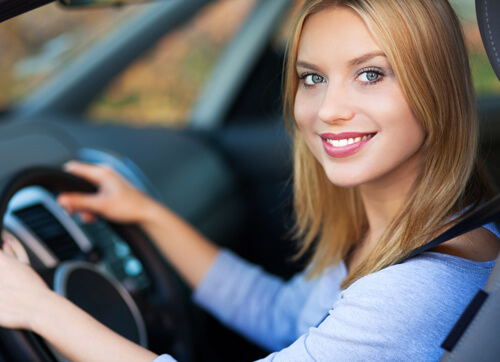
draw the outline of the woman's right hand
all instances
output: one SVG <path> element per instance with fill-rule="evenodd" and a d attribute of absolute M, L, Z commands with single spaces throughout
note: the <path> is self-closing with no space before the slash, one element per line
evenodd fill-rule
<path fill-rule="evenodd" d="M 97 214 L 108 220 L 121 223 L 138 223 L 146 233 L 155 243 L 164 256 L 184 278 L 187 283 L 193 287 L 197 286 L 214 260 L 218 252 L 219 248 L 200 234 L 190 225 L 165 207 L 138 190 L 110 169 L 105 167 L 74 161 L 65 164 L 65 170 L 96 185 L 98 191 L 94 193 L 63 193 L 58 197 L 58 201 L 69 213 L 80 212 L 84 221 L 91 221 Z"/>
<path fill-rule="evenodd" d="M 95 165 L 76 161 L 70 161 L 64 165 L 64 169 L 68 172 L 80 177 L 94 184 L 97 188 L 97 193 L 66 192 L 59 195 L 58 200 L 59 204 L 67 210 L 71 214 L 76 212 L 80 213 L 83 220 L 87 222 L 94 220 L 96 215 L 101 216 L 111 221 L 125 223 L 140 223 L 144 217 L 147 205 L 153 202 L 149 197 L 137 189 L 124 179 L 108 167 Z"/>

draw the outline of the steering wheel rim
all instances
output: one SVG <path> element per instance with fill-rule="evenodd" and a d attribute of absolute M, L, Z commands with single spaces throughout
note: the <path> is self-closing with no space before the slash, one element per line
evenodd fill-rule
<path fill-rule="evenodd" d="M 128 224 L 107 223 L 125 240 L 137 258 L 143 262 L 143 266 L 151 280 L 152 286 L 152 291 L 148 298 L 144 296 L 134 296 L 147 327 L 149 336 L 156 340 L 156 345 L 150 343 L 150 348 L 158 353 L 173 353 L 180 361 L 192 361 L 192 341 L 185 312 L 182 306 L 180 294 L 172 278 L 171 271 L 153 244 L 137 226 Z M 0 231 L 3 230 L 3 219 L 10 200 L 21 189 L 31 186 L 39 186 L 51 192 L 63 192 L 70 191 L 91 193 L 98 191 L 94 185 L 76 176 L 53 167 L 33 167 L 19 171 L 0 183 Z M 36 336 L 25 331 L 1 329 L 0 339 L 6 340 L 9 345 L 5 349 L 14 348 L 17 358 L 20 352 L 25 353 L 24 357 L 30 360 L 45 362 L 54 360 L 44 347 L 37 343 Z M 159 335 L 164 335 L 165 343 L 159 343 Z M 4 243 L 0 238 L 0 249 Z M 169 349 L 163 351 L 168 342 Z"/>

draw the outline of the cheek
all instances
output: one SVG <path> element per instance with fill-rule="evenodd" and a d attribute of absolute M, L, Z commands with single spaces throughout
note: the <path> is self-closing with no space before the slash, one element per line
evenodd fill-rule
<path fill-rule="evenodd" d="M 391 91 L 384 95 L 374 100 L 373 106 L 379 110 L 381 119 L 386 121 L 389 127 L 395 130 L 395 132 L 400 133 L 402 137 L 415 136 L 414 138 L 420 138 L 424 132 L 420 124 L 417 120 L 403 94 L 399 85 L 395 85 Z"/>
<path fill-rule="evenodd" d="M 411 138 L 419 140 L 423 139 L 424 135 L 424 129 L 416 118 L 414 114 L 409 105 L 400 93 L 399 102 L 395 108 L 398 108 L 399 119 L 398 123 L 400 127 L 400 131 L 407 134 Z"/>
<path fill-rule="evenodd" d="M 390 119 L 392 120 L 393 138 L 399 140 L 399 142 L 395 142 L 394 147 L 403 148 L 398 152 L 403 152 L 403 150 L 408 150 L 405 152 L 411 153 L 415 152 L 421 148 L 425 139 L 425 131 L 414 115 L 409 106 L 405 100 L 401 100 L 398 107 L 393 108 L 394 110 L 394 116 Z"/>
<path fill-rule="evenodd" d="M 303 132 L 307 130 L 307 128 L 312 126 L 317 114 L 316 107 L 310 97 L 305 97 L 302 91 L 298 90 L 295 98 L 294 111 L 294 116 L 298 126 Z"/>

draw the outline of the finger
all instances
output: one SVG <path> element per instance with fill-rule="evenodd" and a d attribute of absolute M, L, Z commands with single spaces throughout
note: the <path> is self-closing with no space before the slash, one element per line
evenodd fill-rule
<path fill-rule="evenodd" d="M 87 224 L 95 222 L 97 218 L 95 214 L 87 212 L 84 211 L 79 214 L 79 216 L 82 222 Z"/>
<path fill-rule="evenodd" d="M 99 197 L 94 194 L 76 193 L 69 192 L 61 194 L 57 197 L 57 202 L 63 207 L 71 214 L 77 211 L 87 211 L 97 213 L 100 208 Z"/>
<path fill-rule="evenodd" d="M 5 239 L 7 240 L 4 240 L 1 251 L 4 252 L 1 254 L 11 258 L 17 259 L 15 251 L 12 245 L 12 243 L 10 239 Z"/>
<path fill-rule="evenodd" d="M 88 163 L 81 162 L 77 161 L 69 161 L 63 165 L 63 169 L 67 172 L 71 173 L 95 184 L 100 185 L 105 177 L 107 177 L 111 174 L 109 168 Z"/>

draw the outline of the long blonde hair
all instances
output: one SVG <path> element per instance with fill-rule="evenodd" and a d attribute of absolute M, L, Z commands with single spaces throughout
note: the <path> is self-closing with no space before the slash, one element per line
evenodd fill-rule
<path fill-rule="evenodd" d="M 304 22 L 312 14 L 334 7 L 348 7 L 355 11 L 364 21 L 389 61 L 412 111 L 426 133 L 423 169 L 401 210 L 359 266 L 350 271 L 342 286 L 344 289 L 363 276 L 399 262 L 417 248 L 424 245 L 450 224 L 450 220 L 468 206 L 470 212 L 483 200 L 492 195 L 492 187 L 483 172 L 477 153 L 478 123 L 475 106 L 475 98 L 466 49 L 460 23 L 447 0 L 306 0 L 297 18 L 287 51 L 284 79 L 285 117 L 290 123 L 294 139 L 294 199 L 297 237 L 302 241 L 299 256 L 311 250 L 312 276 L 319 274 L 325 268 L 342 260 L 363 236 L 368 228 L 365 212 L 357 188 L 340 188 L 331 183 L 307 146 L 301 134 L 297 129 L 293 115 L 295 97 L 298 82 L 295 68 L 299 40 Z"/>

